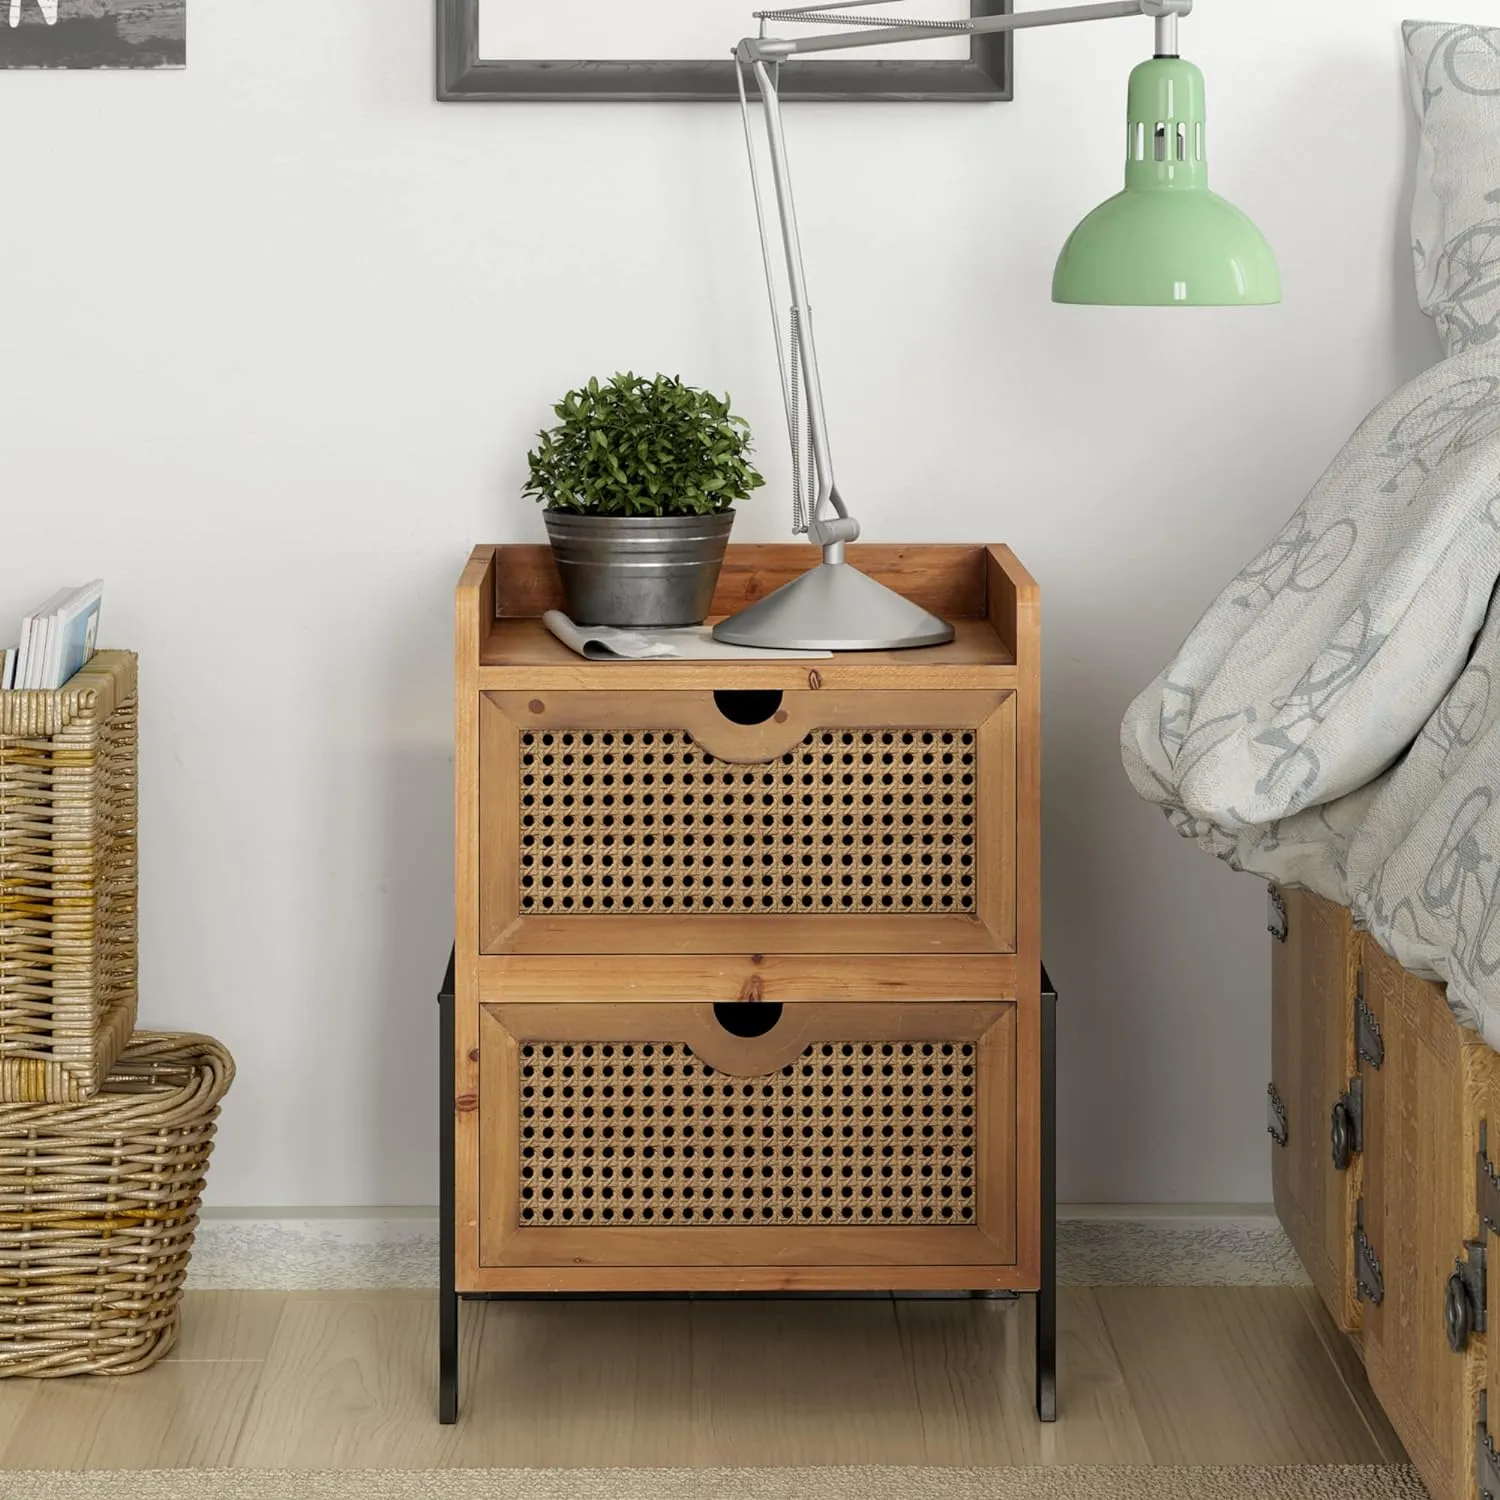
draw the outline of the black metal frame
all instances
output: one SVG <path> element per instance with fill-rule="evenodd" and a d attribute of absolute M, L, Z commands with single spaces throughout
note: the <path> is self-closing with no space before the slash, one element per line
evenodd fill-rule
<path fill-rule="evenodd" d="M 456 946 L 450 958 L 438 1000 L 440 1009 L 439 1107 L 440 1111 L 440 1284 L 439 1421 L 447 1426 L 457 1422 L 459 1409 L 459 1295 L 456 1290 L 456 1121 L 455 1117 L 456 1039 Z"/>
<path fill-rule="evenodd" d="M 439 1422 L 449 1426 L 458 1420 L 460 1391 L 460 1293 L 456 1290 L 455 1013 L 456 1006 L 455 953 L 450 958 L 440 995 L 440 1249 Z M 1042 976 L 1041 1263 L 1035 1313 L 1036 1410 L 1041 1423 L 1057 1421 L 1056 1141 L 1057 994 L 1044 968 Z M 474 1300 L 673 1300 L 683 1295 L 678 1293 L 538 1294 L 467 1294 Z M 727 1293 L 722 1296 L 780 1298 L 787 1294 Z"/>
<path fill-rule="evenodd" d="M 1035 1361 L 1036 1367 L 1036 1408 L 1040 1422 L 1051 1423 L 1057 1420 L 1057 1047 L 1056 1018 L 1058 995 L 1044 966 L 1042 973 L 1041 1019 L 1042 1043 L 1041 1114 L 1041 1259 L 1039 1289 L 1036 1295 Z"/>
<path fill-rule="evenodd" d="M 481 58 L 479 47 L 480 0 L 437 0 L 437 99 L 444 102 L 548 102 L 589 100 L 602 102 L 731 101 L 739 99 L 734 67 L 728 56 L 734 38 L 725 37 L 726 61 L 637 61 L 633 60 L 509 61 Z M 879 100 L 930 102 L 1006 102 L 1013 98 L 1013 38 L 1005 33 L 974 38 L 968 61 L 801 60 L 783 69 L 783 98 L 830 101 Z M 1010 14 L 1012 0 L 971 0 L 971 14 L 977 17 Z M 746 4 L 746 28 L 754 5 Z"/>

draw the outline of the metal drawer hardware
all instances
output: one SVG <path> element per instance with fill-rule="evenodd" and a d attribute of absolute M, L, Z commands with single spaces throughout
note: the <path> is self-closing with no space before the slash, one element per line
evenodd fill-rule
<path fill-rule="evenodd" d="M 1284 943 L 1288 940 L 1289 921 L 1287 904 L 1282 894 L 1274 885 L 1268 888 L 1270 908 L 1268 931 L 1277 942 Z"/>
<path fill-rule="evenodd" d="M 1482 1242 L 1469 1241 L 1465 1243 L 1465 1255 L 1456 1259 L 1455 1268 L 1446 1285 L 1444 1305 L 1445 1330 L 1450 1348 L 1456 1353 L 1464 1352 L 1471 1335 L 1486 1331 L 1486 1252 Z"/>
<path fill-rule="evenodd" d="M 1489 1232 L 1500 1232 L 1500 1175 L 1490 1161 L 1488 1150 L 1488 1122 L 1481 1119 L 1476 1164 L 1476 1202 L 1482 1237 Z"/>
<path fill-rule="evenodd" d="M 1332 1158 L 1336 1170 L 1342 1172 L 1348 1170 L 1354 1153 L 1363 1150 L 1364 1143 L 1363 1126 L 1363 1081 L 1358 1075 L 1350 1081 L 1349 1090 L 1336 1100 L 1331 1113 L 1331 1136 Z"/>
<path fill-rule="evenodd" d="M 1357 1057 L 1378 1071 L 1383 1065 L 1385 1054 L 1382 1034 L 1378 1023 L 1365 998 L 1365 981 L 1363 969 L 1358 976 L 1356 996 L 1356 1047 Z"/>
<path fill-rule="evenodd" d="M 1487 1242 L 1490 1232 L 1500 1232 L 1500 1177 L 1489 1160 L 1487 1121 L 1480 1121 L 1475 1181 L 1476 1207 L 1479 1224 L 1479 1240 L 1465 1242 L 1463 1255 L 1456 1260 L 1455 1269 L 1447 1282 L 1445 1296 L 1445 1328 L 1450 1346 L 1456 1354 L 1463 1352 L 1472 1334 L 1485 1332 L 1487 1328 Z"/>
<path fill-rule="evenodd" d="M 1268 1122 L 1267 1129 L 1277 1147 L 1285 1147 L 1288 1142 L 1288 1126 L 1286 1105 L 1280 1097 L 1274 1083 L 1268 1085 Z"/>
<path fill-rule="evenodd" d="M 1331 1115 L 1331 1145 L 1334 1167 L 1341 1172 L 1348 1170 L 1354 1153 L 1364 1150 L 1364 1090 L 1362 1077 L 1357 1073 L 1350 1081 L 1349 1088 L 1334 1104 Z M 1377 1021 L 1364 996 L 1364 976 L 1361 970 L 1357 983 L 1355 1021 L 1355 1041 L 1357 1060 L 1379 1070 L 1383 1064 L 1385 1053 L 1382 1035 Z"/>
<path fill-rule="evenodd" d="M 1364 1201 L 1360 1199 L 1357 1208 L 1357 1219 L 1354 1239 L 1355 1243 L 1355 1259 L 1356 1293 L 1358 1300 L 1369 1302 L 1378 1307 L 1384 1299 L 1383 1274 L 1379 1258 L 1364 1228 Z"/>
<path fill-rule="evenodd" d="M 1482 1500 L 1500 1500 L 1500 1458 L 1490 1437 L 1487 1424 L 1487 1392 L 1481 1391 L 1479 1397 L 1479 1417 L 1476 1436 L 1476 1482 Z"/>

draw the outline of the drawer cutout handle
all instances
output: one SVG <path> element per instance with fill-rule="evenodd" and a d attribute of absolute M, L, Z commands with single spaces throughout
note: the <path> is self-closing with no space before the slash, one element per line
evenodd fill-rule
<path fill-rule="evenodd" d="M 772 720 L 782 708 L 785 695 L 779 690 L 717 690 L 713 695 L 715 706 L 723 717 L 734 724 L 749 727 L 762 725 Z"/>
<path fill-rule="evenodd" d="M 795 1006 L 788 1008 L 777 1002 L 738 1001 L 714 1003 L 692 1008 L 696 1015 L 684 1032 L 684 1040 L 701 1062 L 715 1072 L 738 1078 L 764 1078 L 791 1065 L 806 1051 L 817 1031 L 815 1007 Z"/>
<path fill-rule="evenodd" d="M 714 1017 L 720 1027 L 731 1035 L 746 1039 L 756 1039 L 766 1036 L 780 1024 L 785 1009 L 781 1003 L 733 1002 L 721 1002 L 714 1005 Z"/>

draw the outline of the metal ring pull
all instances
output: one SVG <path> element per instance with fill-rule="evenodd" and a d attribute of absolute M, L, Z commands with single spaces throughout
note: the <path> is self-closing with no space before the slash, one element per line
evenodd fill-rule
<path fill-rule="evenodd" d="M 1475 1318 L 1467 1284 L 1461 1269 L 1456 1269 L 1450 1276 L 1446 1284 L 1444 1313 L 1446 1337 L 1450 1348 L 1455 1354 L 1463 1352 L 1474 1329 Z"/>
<path fill-rule="evenodd" d="M 1346 1099 L 1340 1098 L 1333 1106 L 1331 1117 L 1331 1139 L 1333 1164 L 1338 1172 L 1347 1171 L 1351 1163 L 1354 1146 L 1354 1130 L 1352 1116 Z"/>

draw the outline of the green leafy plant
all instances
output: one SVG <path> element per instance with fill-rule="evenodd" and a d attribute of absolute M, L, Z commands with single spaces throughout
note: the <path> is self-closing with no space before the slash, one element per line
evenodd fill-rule
<path fill-rule="evenodd" d="M 724 512 L 765 483 L 748 459 L 752 446 L 749 424 L 732 413 L 729 401 L 660 374 L 651 380 L 626 372 L 603 384 L 596 379 L 566 395 L 554 408 L 559 424 L 539 434 L 540 446 L 528 455 L 530 474 L 524 493 L 551 508 L 590 515 L 655 517 Z"/>

